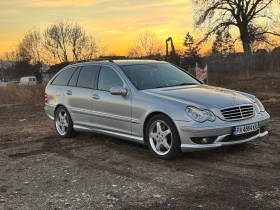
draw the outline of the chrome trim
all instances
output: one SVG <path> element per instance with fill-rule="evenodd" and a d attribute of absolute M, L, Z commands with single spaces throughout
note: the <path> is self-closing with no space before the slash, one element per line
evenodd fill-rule
<path fill-rule="evenodd" d="M 70 109 L 72 113 L 75 113 L 88 115 L 98 117 L 109 119 L 121 121 L 128 122 L 132 122 L 132 119 L 128 117 L 122 117 L 117 115 L 109 114 L 101 113 L 103 112 L 90 111 L 79 109 L 72 108 Z"/>
<path fill-rule="evenodd" d="M 48 117 L 52 120 L 54 120 L 54 117 L 50 116 L 52 115 L 47 114 Z"/>
<path fill-rule="evenodd" d="M 249 106 L 254 104 L 240 104 L 238 105 L 228 106 L 222 107 L 218 110 L 225 109 L 234 108 L 240 106 Z"/>
<path fill-rule="evenodd" d="M 93 132 L 97 133 L 111 136 L 116 138 L 120 138 L 131 141 L 142 144 L 145 144 L 143 137 L 140 137 L 127 134 L 111 131 L 106 130 L 92 127 L 88 127 L 80 125 L 75 125 L 73 126 L 74 130 L 79 131 L 89 132 Z"/>
<path fill-rule="evenodd" d="M 227 136 L 231 135 L 232 134 L 228 134 L 219 136 L 218 137 L 215 141 L 216 142 L 220 142 Z"/>
<path fill-rule="evenodd" d="M 240 104 L 242 105 L 237 105 L 225 107 L 220 108 L 219 110 L 223 117 L 225 121 L 237 121 L 251 118 L 255 116 L 255 111 L 254 104 Z M 252 112 L 252 115 L 245 117 L 242 115 L 248 113 L 248 109 L 245 109 L 244 112 L 242 111 L 243 109 L 241 108 L 246 106 L 250 106 L 250 112 Z M 235 108 L 237 109 L 235 110 L 229 111 L 225 111 L 223 112 L 222 110 L 231 109 Z M 229 117 L 235 117 L 236 115 L 236 118 L 232 119 L 226 119 Z M 225 116 L 225 115 L 229 115 L 230 116 Z M 244 113 L 245 112 L 247 113 Z"/>
<path fill-rule="evenodd" d="M 137 124 L 141 124 L 141 121 L 137 119 L 133 118 L 131 120 L 132 123 Z"/>
<path fill-rule="evenodd" d="M 245 143 L 253 140 L 259 138 L 266 136 L 268 133 L 268 131 L 263 132 L 265 133 L 260 133 L 255 136 L 242 140 L 238 141 L 226 142 L 221 142 L 210 144 L 181 144 L 181 150 L 184 152 L 197 151 L 210 149 L 219 148 L 219 147 L 233 145 Z"/>

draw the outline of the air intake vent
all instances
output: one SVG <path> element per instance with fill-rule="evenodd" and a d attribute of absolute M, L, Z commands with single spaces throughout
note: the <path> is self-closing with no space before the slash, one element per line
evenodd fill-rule
<path fill-rule="evenodd" d="M 232 121 L 245 119 L 250 118 L 254 116 L 254 110 L 253 105 L 240 105 L 232 107 L 224 108 L 220 110 L 224 117 L 227 121 Z"/>

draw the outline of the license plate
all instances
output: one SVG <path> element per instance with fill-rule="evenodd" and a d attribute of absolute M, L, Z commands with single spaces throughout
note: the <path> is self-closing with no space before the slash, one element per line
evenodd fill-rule
<path fill-rule="evenodd" d="M 258 130 L 258 123 L 253 123 L 255 124 L 251 124 L 242 126 L 238 126 L 233 128 L 233 134 L 235 135 L 239 135 L 248 133 Z"/>

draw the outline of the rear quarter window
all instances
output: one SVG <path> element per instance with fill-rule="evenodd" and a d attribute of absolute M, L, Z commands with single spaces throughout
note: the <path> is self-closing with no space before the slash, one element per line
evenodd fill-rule
<path fill-rule="evenodd" d="M 76 68 L 75 66 L 74 68 L 70 68 L 65 70 L 58 75 L 52 82 L 53 85 L 67 85 Z"/>
<path fill-rule="evenodd" d="M 68 86 L 76 86 L 80 71 L 81 68 L 78 68 L 72 76 L 68 84 Z"/>

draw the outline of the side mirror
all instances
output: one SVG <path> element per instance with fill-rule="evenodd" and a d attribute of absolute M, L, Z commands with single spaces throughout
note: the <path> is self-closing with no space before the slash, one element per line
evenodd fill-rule
<path fill-rule="evenodd" d="M 128 91 L 127 90 L 126 88 L 119 86 L 114 86 L 116 87 L 112 87 L 110 90 L 110 93 L 113 95 L 117 95 L 126 96 Z"/>

